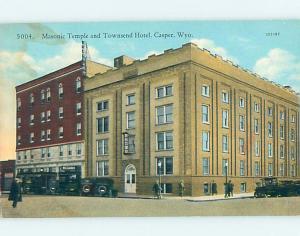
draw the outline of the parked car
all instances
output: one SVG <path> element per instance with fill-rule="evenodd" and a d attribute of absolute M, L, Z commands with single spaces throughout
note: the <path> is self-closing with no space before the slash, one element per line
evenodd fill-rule
<path fill-rule="evenodd" d="M 111 197 L 117 197 L 118 192 L 117 191 L 114 187 L 114 183 L 112 179 L 110 178 L 103 177 L 99 178 L 95 177 L 91 177 L 89 178 L 85 178 L 81 180 L 81 195 L 86 196 L 92 196 Z"/>

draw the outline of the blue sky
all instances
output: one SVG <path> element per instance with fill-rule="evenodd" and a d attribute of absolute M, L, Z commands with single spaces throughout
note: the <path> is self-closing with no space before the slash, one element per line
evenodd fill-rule
<path fill-rule="evenodd" d="M 154 37 L 145 39 L 132 38 L 128 39 L 86 39 L 92 60 L 112 65 L 113 58 L 125 54 L 136 59 L 144 58 L 153 53 L 160 53 L 169 48 L 179 48 L 182 44 L 192 41 L 201 48 L 205 48 L 263 76 L 280 84 L 292 86 L 296 91 L 300 91 L 300 20 L 275 20 L 255 21 L 150 21 L 117 22 L 67 23 L 27 24 L 0 24 L 0 111 L 3 116 L 1 121 L 0 136 L 1 141 L 0 156 L 7 155 L 3 150 L 7 148 L 9 143 L 14 143 L 15 135 L 13 131 L 11 137 L 7 137 L 8 132 L 15 129 L 15 97 L 14 86 L 31 80 L 79 60 L 81 55 L 80 39 L 46 40 L 41 39 L 42 33 L 67 35 L 67 33 L 80 34 L 86 33 L 88 35 L 102 33 L 128 33 L 135 32 L 146 33 L 150 32 L 152 36 L 156 32 L 176 35 L 178 31 L 188 33 L 192 36 L 185 38 L 175 37 L 167 39 Z M 23 33 L 31 34 L 34 38 L 25 40 L 17 39 L 17 35 Z M 268 36 L 267 33 L 279 33 L 278 36 Z M 15 152 L 10 150 L 11 155 Z"/>

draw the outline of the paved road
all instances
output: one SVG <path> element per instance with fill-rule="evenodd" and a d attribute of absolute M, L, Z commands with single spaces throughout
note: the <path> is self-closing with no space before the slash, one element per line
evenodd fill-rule
<path fill-rule="evenodd" d="M 300 215 L 300 197 L 280 198 L 254 199 L 254 198 L 220 200 L 208 201 L 189 201 L 185 199 L 173 199 L 171 198 L 158 200 L 154 199 L 131 199 L 87 197 L 55 196 L 25 196 L 23 198 L 23 202 L 18 204 L 17 208 L 12 208 L 6 197 L 2 196 L 0 204 L 2 208 L 2 217 L 16 218 L 23 217 L 74 217 L 119 216 L 243 216 L 276 215 Z"/>

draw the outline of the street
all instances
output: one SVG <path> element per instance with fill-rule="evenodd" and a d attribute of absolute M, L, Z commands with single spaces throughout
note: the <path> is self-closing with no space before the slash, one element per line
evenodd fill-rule
<path fill-rule="evenodd" d="M 264 198 L 260 199 L 250 198 L 222 199 L 199 200 L 199 198 L 187 198 L 183 199 L 170 197 L 159 200 L 155 199 L 140 199 L 118 198 L 78 197 L 80 196 L 40 196 L 24 195 L 23 200 L 15 209 L 11 207 L 11 202 L 8 201 L 6 195 L 2 195 L 1 202 L 0 216 L 6 218 L 11 218 L 68 217 L 124 217 L 128 216 L 133 217 L 146 216 L 150 217 L 157 216 L 262 216 L 271 215 L 275 216 L 292 215 L 300 215 L 300 197 L 278 198 Z"/>

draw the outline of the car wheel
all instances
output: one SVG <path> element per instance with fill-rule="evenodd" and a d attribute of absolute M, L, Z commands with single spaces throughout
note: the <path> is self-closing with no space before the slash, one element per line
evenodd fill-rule
<path fill-rule="evenodd" d="M 107 192 L 107 187 L 103 185 L 102 185 L 98 187 L 97 190 L 98 194 L 102 196 L 106 194 Z"/>

